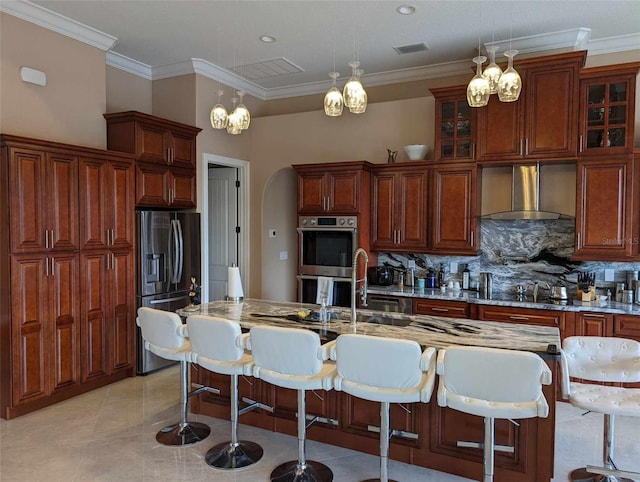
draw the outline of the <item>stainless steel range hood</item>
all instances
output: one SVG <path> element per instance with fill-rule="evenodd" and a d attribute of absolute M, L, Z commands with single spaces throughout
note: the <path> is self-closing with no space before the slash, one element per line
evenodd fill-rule
<path fill-rule="evenodd" d="M 570 217 L 559 213 L 540 210 L 540 166 L 537 164 L 513 165 L 512 182 L 511 210 L 492 213 L 482 216 L 484 219 L 503 220 L 549 220 Z"/>

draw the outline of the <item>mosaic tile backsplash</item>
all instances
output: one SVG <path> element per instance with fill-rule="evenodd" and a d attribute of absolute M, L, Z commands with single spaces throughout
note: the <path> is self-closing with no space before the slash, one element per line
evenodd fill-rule
<path fill-rule="evenodd" d="M 415 260 L 417 271 L 431 267 L 438 269 L 442 262 L 446 273 L 445 280 L 460 279 L 464 265 L 468 265 L 472 279 L 478 276 L 480 272 L 491 272 L 493 276 L 493 293 L 515 293 L 515 286 L 531 284 L 535 281 L 553 284 L 564 281 L 570 294 L 575 292 L 578 272 L 595 272 L 597 292 L 604 293 L 610 287 L 613 294 L 615 282 L 626 282 L 628 271 L 640 270 L 640 262 L 630 263 L 601 261 L 571 261 L 574 248 L 575 219 L 543 220 L 482 220 L 481 222 L 481 246 L 479 255 L 474 257 L 462 256 L 440 256 L 416 253 L 412 254 L 378 253 L 378 265 L 388 265 L 400 268 L 407 268 L 409 260 Z M 612 282 L 604 282 L 604 269 L 614 269 L 616 279 Z M 458 272 L 450 273 L 450 263 L 458 263 Z"/>

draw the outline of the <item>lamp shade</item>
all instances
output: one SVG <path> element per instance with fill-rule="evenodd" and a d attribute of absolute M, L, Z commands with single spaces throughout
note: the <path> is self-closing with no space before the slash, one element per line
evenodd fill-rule
<path fill-rule="evenodd" d="M 244 296 L 243 289 L 240 276 L 239 268 L 236 266 L 228 267 L 228 299 L 233 301 L 237 301 L 242 300 Z"/>

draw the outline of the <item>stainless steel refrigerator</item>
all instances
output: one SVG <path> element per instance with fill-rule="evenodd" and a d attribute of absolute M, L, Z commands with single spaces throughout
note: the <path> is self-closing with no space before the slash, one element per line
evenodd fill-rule
<path fill-rule="evenodd" d="M 137 256 L 136 260 L 137 272 L 137 305 L 169 311 L 174 311 L 189 304 L 189 289 L 192 276 L 201 284 L 200 214 L 171 211 L 137 211 L 136 216 Z M 137 374 L 145 374 L 174 363 L 159 357 L 145 349 L 139 328 L 137 332 Z"/>

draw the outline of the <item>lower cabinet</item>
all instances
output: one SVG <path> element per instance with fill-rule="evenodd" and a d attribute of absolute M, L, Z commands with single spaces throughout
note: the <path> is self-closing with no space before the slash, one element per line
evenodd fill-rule
<path fill-rule="evenodd" d="M 425 299 L 415 298 L 413 301 L 413 314 L 420 315 L 426 315 L 447 317 L 454 318 L 469 318 L 469 304 L 463 301 L 455 301 L 431 299 Z"/>
<path fill-rule="evenodd" d="M 10 406 L 14 406 L 35 401 L 75 387 L 80 383 L 80 334 L 79 259 L 77 253 L 57 253 L 48 255 L 14 255 L 11 259 L 11 292 L 17 295 L 11 299 L 12 328 L 11 332 L 12 374 L 13 383 L 11 388 L 3 386 L 4 396 L 11 392 Z"/>
<path fill-rule="evenodd" d="M 575 314 L 575 335 L 578 336 L 601 336 L 600 337 L 613 336 L 613 325 L 614 315 L 607 313 L 595 313 L 589 312 L 581 313 L 579 312 Z"/>
<path fill-rule="evenodd" d="M 519 308 L 504 306 L 477 305 L 477 320 L 527 324 L 556 327 L 559 329 L 561 341 L 564 337 L 566 332 L 566 312 L 557 310 L 547 310 L 531 308 Z"/>

